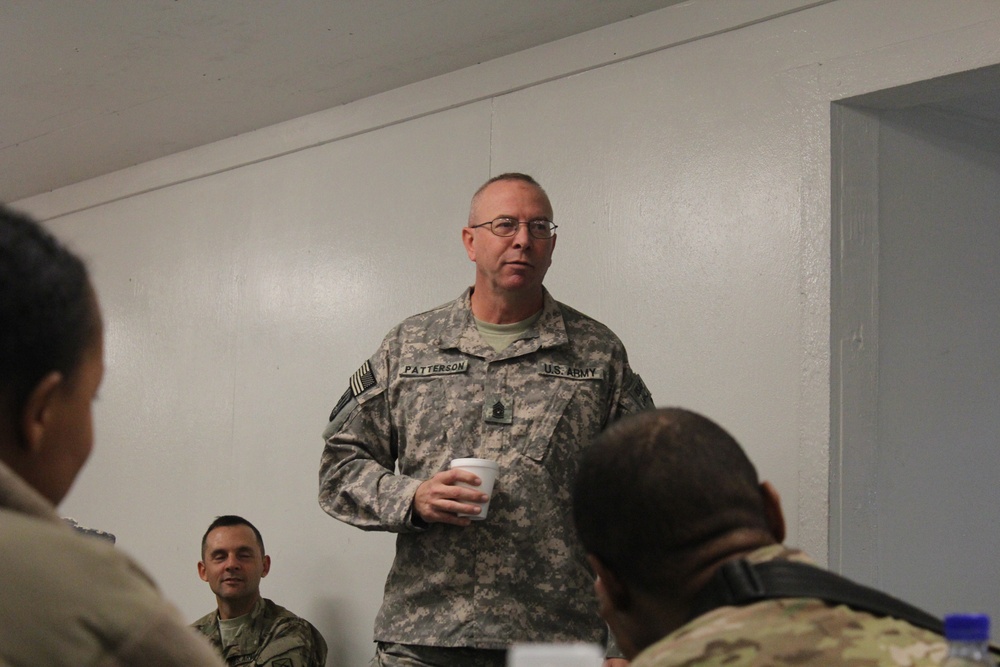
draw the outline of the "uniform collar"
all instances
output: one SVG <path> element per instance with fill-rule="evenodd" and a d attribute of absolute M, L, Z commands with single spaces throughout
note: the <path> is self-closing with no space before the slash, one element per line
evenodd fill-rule
<path fill-rule="evenodd" d="M 526 332 L 525 336 L 498 355 L 494 351 L 481 337 L 475 323 L 471 306 L 472 287 L 466 289 L 462 296 L 449 305 L 438 334 L 437 344 L 440 349 L 458 349 L 464 353 L 486 358 L 496 357 L 501 358 L 517 356 L 535 351 L 542 348 L 550 348 L 565 344 L 568 340 L 565 324 L 560 306 L 543 286 L 543 306 L 542 313 L 535 325 Z"/>
<path fill-rule="evenodd" d="M 7 508 L 23 514 L 57 523 L 62 523 L 52 504 L 34 488 L 4 463 L 0 461 L 0 508 Z"/>
<path fill-rule="evenodd" d="M 259 597 L 254 606 L 249 613 L 245 615 L 251 623 L 256 621 L 260 617 L 264 610 L 266 601 L 262 596 Z M 217 621 L 221 620 L 217 608 L 215 611 L 215 620 Z M 239 619 L 243 617 L 235 617 Z"/>

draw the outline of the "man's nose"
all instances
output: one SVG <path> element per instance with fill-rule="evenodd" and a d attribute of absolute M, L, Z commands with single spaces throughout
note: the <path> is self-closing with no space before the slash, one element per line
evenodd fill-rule
<path fill-rule="evenodd" d="M 518 226 L 513 238 L 514 239 L 513 243 L 515 247 L 522 248 L 528 247 L 532 244 L 533 239 L 528 230 L 528 223 L 522 222 L 518 224 Z"/>

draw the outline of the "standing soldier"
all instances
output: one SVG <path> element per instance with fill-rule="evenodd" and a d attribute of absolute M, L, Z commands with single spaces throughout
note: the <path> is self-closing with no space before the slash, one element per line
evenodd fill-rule
<path fill-rule="evenodd" d="M 492 178 L 473 195 L 468 225 L 461 230 L 466 253 L 476 266 L 475 285 L 454 301 L 406 320 L 390 331 L 375 354 L 356 372 L 330 417 L 320 471 L 320 505 L 335 518 L 367 530 L 397 532 L 396 554 L 375 626 L 376 655 L 371 665 L 504 665 L 506 649 L 513 642 L 606 642 L 608 633 L 592 602 L 592 577 L 572 529 L 569 491 L 586 441 L 621 416 L 653 406 L 650 393 L 630 367 L 623 344 L 608 327 L 554 300 L 542 285 L 556 242 L 552 207 L 544 190 L 531 176 L 511 172 Z M 500 466 L 486 519 L 474 522 L 464 514 L 478 514 L 486 495 L 459 484 L 477 485 L 480 479 L 471 472 L 448 468 L 451 460 L 465 457 L 488 458 Z M 620 655 L 612 644 L 608 656 Z"/>

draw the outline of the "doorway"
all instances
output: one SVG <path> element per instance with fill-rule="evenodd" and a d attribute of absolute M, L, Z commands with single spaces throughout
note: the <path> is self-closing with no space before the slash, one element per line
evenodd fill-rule
<path fill-rule="evenodd" d="M 832 106 L 831 462 L 829 563 L 833 569 L 942 615 L 954 611 L 985 612 L 1000 620 L 1000 355 L 1000 67 L 994 66 L 844 100 Z"/>

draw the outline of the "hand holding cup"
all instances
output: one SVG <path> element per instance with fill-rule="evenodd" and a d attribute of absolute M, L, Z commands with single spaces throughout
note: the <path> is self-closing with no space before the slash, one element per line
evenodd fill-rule
<path fill-rule="evenodd" d="M 479 486 L 483 480 L 476 471 L 456 468 L 439 472 L 418 487 L 413 498 L 413 511 L 426 523 L 445 523 L 462 526 L 470 525 L 471 519 L 481 507 L 483 503 L 488 503 L 490 497 L 481 491 Z"/>
<path fill-rule="evenodd" d="M 480 478 L 481 482 L 477 485 L 472 485 L 467 482 L 457 481 L 457 485 L 472 489 L 479 489 L 487 498 L 480 505 L 480 512 L 476 514 L 464 514 L 460 512 L 458 516 L 467 516 L 473 520 L 484 520 L 487 516 L 490 499 L 495 481 L 499 471 L 499 467 L 497 463 L 491 460 L 474 458 L 453 459 L 450 464 L 450 469 L 467 471 L 473 473 Z"/>

